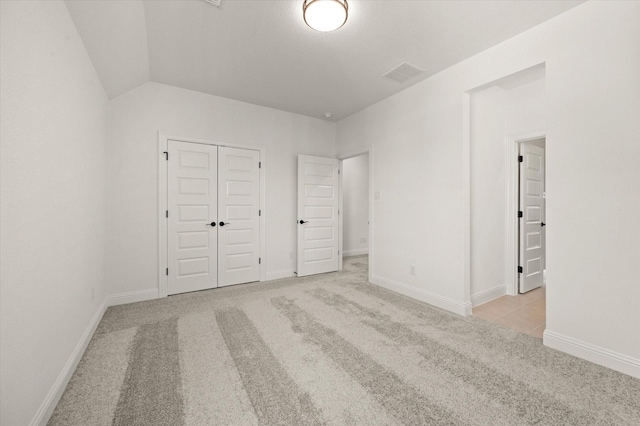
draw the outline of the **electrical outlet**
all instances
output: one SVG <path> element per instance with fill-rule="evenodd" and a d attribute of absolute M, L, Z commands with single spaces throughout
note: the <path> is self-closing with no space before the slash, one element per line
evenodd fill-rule
<path fill-rule="evenodd" d="M 375 191 L 374 194 L 374 199 L 377 200 L 381 200 L 381 192 L 379 191 Z"/>
<path fill-rule="evenodd" d="M 95 297 L 95 287 L 92 287 L 92 291 L 91 296 L 92 296 L 91 300 L 94 301 Z"/>
<path fill-rule="evenodd" d="M 410 275 L 414 275 L 415 276 L 416 274 L 415 267 L 416 266 L 412 264 L 411 266 L 410 264 Z"/>
<path fill-rule="evenodd" d="M 294 258 L 294 253 L 292 250 L 289 254 L 289 257 L 292 261 Z"/>
<path fill-rule="evenodd" d="M 360 241 L 361 243 L 365 243 L 367 242 L 367 238 L 363 237 L 361 239 L 360 237 Z"/>

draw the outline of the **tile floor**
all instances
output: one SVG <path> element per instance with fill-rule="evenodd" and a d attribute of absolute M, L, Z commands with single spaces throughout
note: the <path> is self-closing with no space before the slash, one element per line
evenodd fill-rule
<path fill-rule="evenodd" d="M 541 339 L 546 325 L 546 290 L 544 286 L 524 294 L 513 296 L 506 295 L 479 306 L 473 308 L 472 315 L 486 320 L 530 335 Z"/>

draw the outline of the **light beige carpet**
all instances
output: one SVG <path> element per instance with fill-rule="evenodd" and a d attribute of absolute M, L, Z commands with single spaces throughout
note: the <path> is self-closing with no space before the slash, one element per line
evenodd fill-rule
<path fill-rule="evenodd" d="M 342 272 L 303 278 L 236 286 L 169 297 L 165 299 L 109 308 L 48 424 L 54 425 L 385 425 L 640 425 L 640 381 L 542 346 L 541 340 L 473 318 L 463 318 L 368 284 L 366 277 L 366 257 L 348 259 Z"/>

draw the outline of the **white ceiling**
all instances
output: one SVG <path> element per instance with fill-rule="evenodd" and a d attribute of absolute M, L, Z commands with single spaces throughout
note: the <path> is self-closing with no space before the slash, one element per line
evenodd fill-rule
<path fill-rule="evenodd" d="M 307 27 L 302 20 L 302 0 L 223 0 L 220 9 L 202 0 L 82 0 L 66 0 L 67 6 L 109 97 L 113 98 L 149 81 L 166 84 L 319 118 L 326 112 L 333 112 L 332 120 L 339 120 L 450 66 L 578 5 L 583 1 L 449 1 L 349 0 L 349 21 L 340 29 L 331 33 L 319 33 Z M 380 77 L 404 60 L 423 69 L 426 73 L 403 84 Z"/>

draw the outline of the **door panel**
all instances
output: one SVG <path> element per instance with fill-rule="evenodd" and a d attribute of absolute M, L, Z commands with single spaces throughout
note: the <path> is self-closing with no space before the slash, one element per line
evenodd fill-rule
<path fill-rule="evenodd" d="M 543 242 L 543 221 L 544 201 L 543 197 L 544 189 L 544 149 L 524 143 L 519 146 L 524 160 L 520 164 L 520 208 L 523 212 L 523 216 L 520 220 L 520 264 L 524 270 L 520 275 L 519 290 L 521 294 L 542 286 L 543 280 L 543 257 L 544 253 Z"/>
<path fill-rule="evenodd" d="M 217 189 L 217 147 L 169 140 L 168 145 L 169 160 L 168 165 L 168 208 L 169 212 L 168 223 L 168 295 L 217 287 L 217 229 L 210 226 L 210 222 L 217 222 L 216 211 Z"/>
<path fill-rule="evenodd" d="M 218 285 L 222 286 L 255 281 L 259 281 L 259 210 L 260 196 L 259 151 L 222 147 L 218 147 L 218 217 L 221 225 L 218 229 L 219 247 L 218 274 Z"/>
<path fill-rule="evenodd" d="M 339 267 L 339 241 L 338 237 L 339 223 L 338 209 L 339 205 L 339 189 L 338 160 L 329 158 L 309 156 L 298 156 L 298 216 L 297 275 L 302 276 L 337 271 Z"/>

